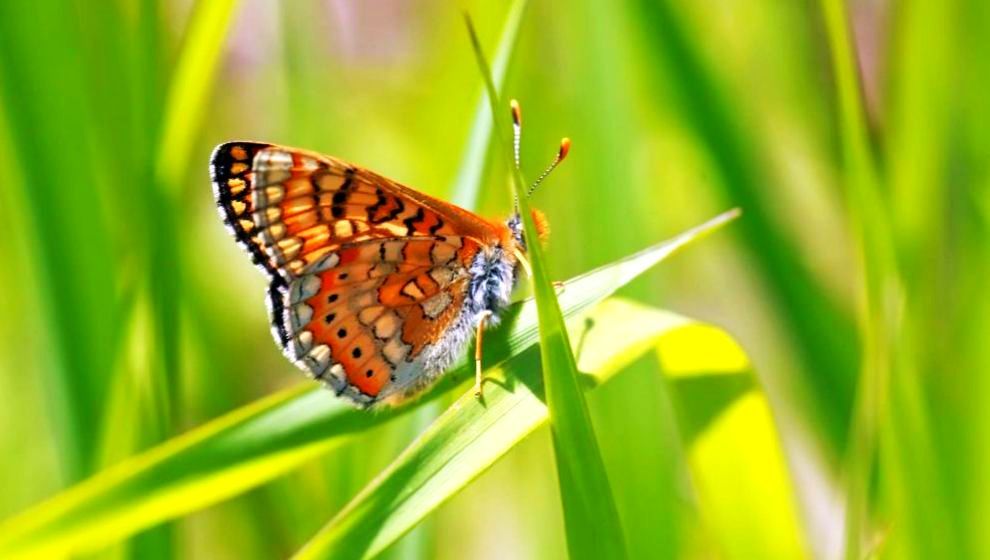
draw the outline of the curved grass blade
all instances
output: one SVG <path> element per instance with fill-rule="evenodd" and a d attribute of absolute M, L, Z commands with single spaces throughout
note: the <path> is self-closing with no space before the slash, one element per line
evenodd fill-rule
<path fill-rule="evenodd" d="M 540 359 L 536 349 L 531 349 L 486 373 L 485 398 L 482 404 L 470 393 L 465 394 L 446 411 L 384 471 L 327 524 L 295 557 L 299 560 L 326 558 L 369 558 L 381 553 L 426 516 L 484 472 L 515 445 L 547 420 L 548 414 L 540 371 Z M 591 374 L 595 386 L 607 380 L 624 366 L 654 346 L 659 338 L 692 323 L 682 317 L 614 299 L 603 303 L 588 315 L 572 317 L 568 327 L 578 335 L 585 329 L 584 317 L 592 317 L 594 324 L 582 347 L 582 367 Z"/>
<path fill-rule="evenodd" d="M 792 488 L 767 401 L 753 378 L 748 359 L 732 338 L 717 328 L 615 297 L 597 306 L 587 317 L 595 319 L 590 331 L 579 315 L 566 321 L 572 334 L 586 335 L 579 351 L 580 370 L 588 372 L 586 388 L 603 384 L 645 352 L 654 349 L 659 355 L 677 403 L 693 478 L 699 480 L 699 505 L 704 521 L 717 531 L 716 538 L 730 557 L 804 557 Z M 488 372 L 484 406 L 466 393 L 297 553 L 296 560 L 375 557 L 484 472 L 525 437 L 549 419 L 536 350 L 531 349 Z M 762 514 L 751 523 L 737 519 L 740 508 Z"/>
<path fill-rule="evenodd" d="M 371 413 L 353 409 L 325 391 L 302 386 L 286 390 L 232 412 L 109 469 L 0 524 L 0 558 L 51 556 L 95 549 L 147 528 L 237 495 L 273 479 L 334 448 L 346 439 L 408 412 L 455 387 L 473 374 L 473 364 L 462 361 L 423 399 L 401 409 Z M 571 316 L 587 310 L 690 241 L 713 231 L 736 215 L 730 211 L 672 239 L 568 281 L 560 300 L 566 315 Z M 536 309 L 531 300 L 515 304 L 507 312 L 504 327 L 493 332 L 486 350 L 494 363 L 519 354 L 537 342 Z"/>
<path fill-rule="evenodd" d="M 709 325 L 697 323 L 681 328 L 662 337 L 656 351 L 676 416 L 699 517 L 717 552 L 712 550 L 712 556 L 737 559 L 762 558 L 810 558 L 788 466 L 768 401 L 751 369 L 748 358 L 727 333 Z"/>

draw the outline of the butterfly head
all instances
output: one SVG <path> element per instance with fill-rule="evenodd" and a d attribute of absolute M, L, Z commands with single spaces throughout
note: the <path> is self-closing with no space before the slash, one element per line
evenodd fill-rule
<path fill-rule="evenodd" d="M 558 151 L 549 166 L 544 170 L 527 190 L 526 197 L 530 197 L 536 189 L 567 156 L 570 150 L 571 143 L 570 139 L 565 137 L 561 141 Z M 516 168 L 520 169 L 521 115 L 521 110 L 519 104 L 516 100 L 511 100 L 510 104 L 513 126 L 513 141 L 514 163 Z M 524 253 L 527 249 L 523 232 L 522 221 L 518 211 L 518 201 L 517 199 L 516 211 L 507 221 L 507 225 L 517 245 Z M 531 214 L 540 243 L 546 245 L 549 237 L 549 225 L 545 215 L 539 210 L 531 209 Z"/>

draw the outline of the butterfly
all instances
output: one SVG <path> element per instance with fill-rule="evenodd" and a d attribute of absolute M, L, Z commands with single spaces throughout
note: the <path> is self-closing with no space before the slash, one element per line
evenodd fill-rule
<path fill-rule="evenodd" d="M 398 403 L 428 387 L 464 352 L 474 332 L 480 340 L 483 327 L 498 324 L 498 313 L 507 305 L 521 268 L 526 266 L 526 247 L 518 211 L 504 221 L 492 221 L 353 164 L 314 152 L 259 142 L 230 142 L 219 145 L 212 154 L 210 168 L 216 202 L 226 227 L 270 281 L 267 294 L 272 334 L 286 357 L 312 377 L 359 406 Z M 532 214 L 542 237 L 548 233 L 545 217 L 536 210 Z"/>

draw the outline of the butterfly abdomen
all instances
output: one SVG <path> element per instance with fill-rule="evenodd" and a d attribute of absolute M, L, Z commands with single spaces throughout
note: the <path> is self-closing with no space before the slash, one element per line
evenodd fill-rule
<path fill-rule="evenodd" d="M 504 307 L 508 304 L 514 283 L 514 267 L 515 263 L 510 261 L 499 246 L 490 250 L 489 255 L 484 251 L 479 251 L 468 270 L 470 279 L 467 296 L 465 303 L 465 310 L 476 316 L 486 311 L 491 311 L 494 317 Z"/>

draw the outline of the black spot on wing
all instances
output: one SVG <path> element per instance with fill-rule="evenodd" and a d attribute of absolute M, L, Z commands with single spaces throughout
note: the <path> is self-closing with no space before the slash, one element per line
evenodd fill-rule
<path fill-rule="evenodd" d="M 345 211 L 345 205 L 353 185 L 353 180 L 355 172 L 354 169 L 349 167 L 345 171 L 344 180 L 339 189 L 332 197 L 331 214 L 334 218 L 339 219 L 343 218 Z"/>

